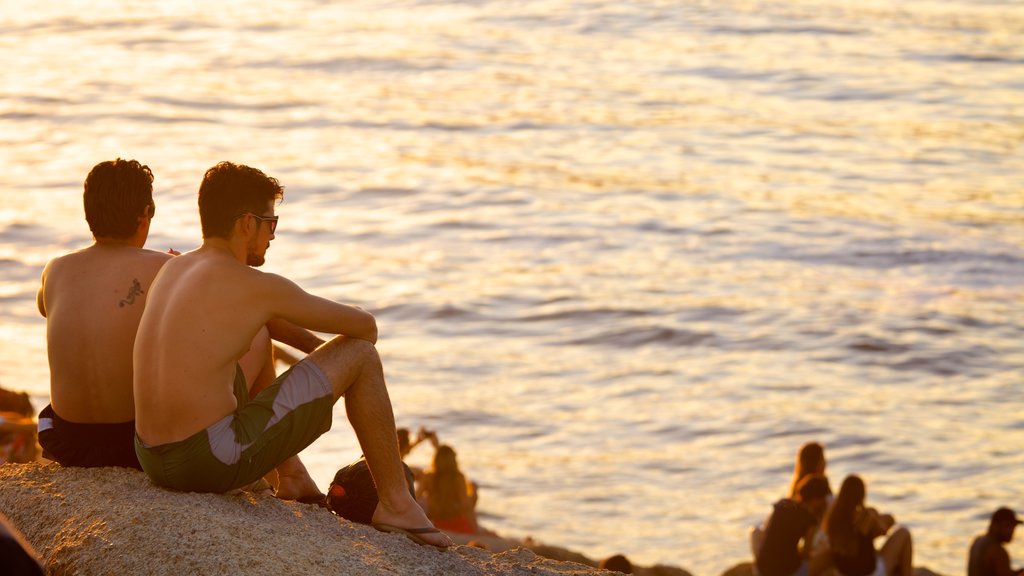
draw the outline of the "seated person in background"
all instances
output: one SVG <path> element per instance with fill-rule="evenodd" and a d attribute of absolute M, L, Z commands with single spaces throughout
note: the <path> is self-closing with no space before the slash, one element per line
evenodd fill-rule
<path fill-rule="evenodd" d="M 86 219 L 95 240 L 91 246 L 51 260 L 45 267 L 37 300 L 39 311 L 47 320 L 47 344 L 51 378 L 51 404 L 40 413 L 39 436 L 46 457 L 66 466 L 119 466 L 141 469 L 134 448 L 133 351 L 136 333 L 153 279 L 173 254 L 144 249 L 155 213 L 151 170 L 133 159 L 99 162 L 85 179 L 83 199 Z M 269 385 L 275 377 L 270 338 L 280 339 L 298 348 L 312 350 L 321 343 L 317 337 L 281 321 L 272 321 L 256 335 L 240 363 L 253 392 Z M 299 462 L 300 471 L 279 479 L 278 497 L 288 499 L 323 498 Z"/>
<path fill-rule="evenodd" d="M 812 474 L 825 475 L 826 464 L 823 445 L 813 441 L 804 444 L 799 448 L 794 467 L 794 472 L 787 498 L 798 500 L 798 485 L 803 478 Z M 752 527 L 750 534 L 751 551 L 756 559 L 762 545 L 764 537 L 764 525 Z M 829 489 L 828 502 L 831 503 L 831 489 Z"/>
<path fill-rule="evenodd" d="M 972 543 L 968 555 L 967 576 L 1019 576 L 1024 575 L 1024 569 L 1012 570 L 1010 556 L 1003 546 L 1012 541 L 1016 527 L 1022 523 L 1016 516 L 1014 511 L 1008 508 L 999 508 L 991 517 L 989 526 L 986 534 L 976 537 Z"/>
<path fill-rule="evenodd" d="M 400 456 L 403 460 L 410 454 L 412 450 L 423 441 L 427 439 L 423 434 L 424 428 L 421 428 L 419 433 L 415 439 L 412 438 L 409 428 L 400 427 L 396 431 L 398 439 Z"/>
<path fill-rule="evenodd" d="M 438 438 L 436 433 L 427 429 L 424 427 L 420 427 L 415 438 L 411 438 L 411 432 L 406 428 L 400 428 L 397 430 L 400 455 L 403 460 L 411 453 L 412 449 L 425 441 L 429 441 L 433 445 L 436 451 L 439 444 Z M 410 469 L 414 475 L 415 483 L 418 484 L 422 478 L 423 474 L 423 468 L 410 465 Z"/>
<path fill-rule="evenodd" d="M 433 460 L 432 468 L 424 472 L 417 490 L 417 499 L 423 504 L 428 516 L 438 528 L 465 534 L 473 534 L 480 533 L 475 511 L 477 500 L 476 485 L 468 481 L 459 469 L 455 452 L 450 446 L 442 444 L 438 447 Z"/>
<path fill-rule="evenodd" d="M 798 485 L 796 498 L 785 498 L 776 503 L 773 511 L 766 524 L 763 544 L 754 564 L 760 576 L 815 576 L 823 572 L 829 564 L 827 551 L 815 551 L 813 545 L 816 534 L 826 509 L 829 490 L 827 479 L 819 474 L 805 475 Z"/>
<path fill-rule="evenodd" d="M 7 462 L 16 463 L 26 463 L 35 461 L 39 454 L 36 432 L 35 411 L 26 392 L 18 393 L 0 388 L 0 464 Z"/>
<path fill-rule="evenodd" d="M 870 575 L 887 576 L 912 576 L 912 540 L 909 531 L 903 527 L 893 528 L 896 520 L 889 514 L 881 515 L 876 510 L 865 505 L 866 488 L 862 479 L 854 474 L 845 478 L 838 494 L 827 513 L 824 524 L 832 556 L 833 565 L 840 576 L 866 576 Z M 875 538 L 886 534 L 893 530 L 880 550 L 876 552 L 873 542 Z"/>
<path fill-rule="evenodd" d="M 627 574 L 633 574 L 633 567 L 628 558 L 621 554 L 616 554 L 603 559 L 599 562 L 598 567 L 605 570 Z"/>
<path fill-rule="evenodd" d="M 331 427 L 334 404 L 344 396 L 347 416 L 361 446 L 378 492 L 379 501 L 371 521 L 378 530 L 402 533 L 418 543 L 442 547 L 452 546 L 451 540 L 433 526 L 410 492 L 399 454 L 395 422 L 376 343 L 378 334 L 375 318 L 363 309 L 312 295 L 284 277 L 254 269 L 262 264 L 279 222 L 274 210 L 284 191 L 277 180 L 252 167 L 223 162 L 206 171 L 198 195 L 203 246 L 166 262 L 151 288 L 135 342 L 134 379 L 137 455 L 145 473 L 158 485 L 183 491 L 226 492 L 253 482 L 288 461 Z M 338 335 L 306 356 L 251 399 L 239 361 L 263 326 L 278 318 L 308 329 Z"/>

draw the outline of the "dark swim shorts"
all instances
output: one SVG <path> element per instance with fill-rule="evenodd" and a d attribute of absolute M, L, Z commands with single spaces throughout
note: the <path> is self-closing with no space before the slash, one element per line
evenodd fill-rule
<path fill-rule="evenodd" d="M 59 417 L 54 411 L 51 405 L 47 405 L 39 415 L 38 426 L 38 438 L 43 451 L 43 456 L 64 466 L 91 467 L 117 466 L 141 469 L 134 447 L 135 421 L 106 424 L 69 422 Z"/>
<path fill-rule="evenodd" d="M 183 491 L 206 492 L 226 492 L 254 482 L 288 458 L 298 453 L 330 428 L 334 401 L 332 387 L 327 377 L 315 363 L 307 359 L 294 365 L 253 398 L 249 400 L 245 379 L 240 368 L 236 372 L 234 391 L 238 405 L 236 410 L 208 427 L 181 441 L 149 447 L 135 435 L 135 449 L 143 469 L 156 484 Z"/>

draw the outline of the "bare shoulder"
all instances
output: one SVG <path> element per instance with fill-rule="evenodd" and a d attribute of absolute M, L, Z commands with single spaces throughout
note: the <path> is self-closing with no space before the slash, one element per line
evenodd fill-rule
<path fill-rule="evenodd" d="M 138 256 L 139 261 L 144 265 L 155 269 L 159 269 L 166 263 L 175 257 L 165 252 L 161 252 L 147 249 L 140 249 Z"/>
<path fill-rule="evenodd" d="M 148 249 L 142 248 L 144 249 L 140 249 L 140 256 L 143 258 L 149 259 L 160 262 L 165 262 L 174 257 L 172 254 L 165 252 Z"/>
<path fill-rule="evenodd" d="M 70 252 L 53 258 L 48 261 L 44 268 L 44 274 L 53 273 L 69 265 L 73 266 L 75 262 L 83 258 L 84 258 L 85 249 Z"/>

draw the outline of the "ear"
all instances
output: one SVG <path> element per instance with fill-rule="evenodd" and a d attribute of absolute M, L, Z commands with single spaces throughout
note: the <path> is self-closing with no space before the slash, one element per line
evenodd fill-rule
<path fill-rule="evenodd" d="M 140 248 L 144 246 L 149 234 L 151 224 L 151 220 L 148 216 L 144 215 L 138 218 L 136 231 L 133 236 L 133 243 Z"/>
<path fill-rule="evenodd" d="M 246 215 L 242 215 L 234 220 L 233 229 L 233 236 L 240 238 L 246 238 L 252 233 L 252 218 Z"/>

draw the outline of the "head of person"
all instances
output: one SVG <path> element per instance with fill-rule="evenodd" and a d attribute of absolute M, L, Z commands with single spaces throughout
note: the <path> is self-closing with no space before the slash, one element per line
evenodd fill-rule
<path fill-rule="evenodd" d="M 410 431 L 406 428 L 397 428 L 396 431 L 400 457 L 404 458 L 406 456 L 410 453 L 411 449 Z"/>
<path fill-rule="evenodd" d="M 94 237 L 123 240 L 133 237 L 142 229 L 143 234 L 148 234 L 149 222 L 155 214 L 155 205 L 152 194 L 154 177 L 148 166 L 142 165 L 137 161 L 118 158 L 112 161 L 101 162 L 92 168 L 85 181 L 83 199 L 86 220 Z"/>
<path fill-rule="evenodd" d="M 997 538 L 1000 542 L 1008 543 L 1012 540 L 1016 527 L 1023 522 L 1015 516 L 1015 512 L 1011 509 L 1003 507 L 995 511 L 991 518 L 988 532 Z"/>
<path fill-rule="evenodd" d="M 802 445 L 798 451 L 797 457 L 794 468 L 794 475 L 791 485 L 790 498 L 797 498 L 797 485 L 802 478 L 811 474 L 825 474 L 826 464 L 823 445 L 817 442 L 809 442 Z"/>
<path fill-rule="evenodd" d="M 866 494 L 866 485 L 858 475 L 849 475 L 844 480 L 836 497 L 826 514 L 824 522 L 825 528 L 832 550 L 844 555 L 852 556 L 856 551 L 857 542 L 855 526 L 857 515 L 864 506 Z"/>
<path fill-rule="evenodd" d="M 621 554 L 616 554 L 603 559 L 599 563 L 598 567 L 605 570 L 627 574 L 633 574 L 633 567 L 628 558 Z"/>
<path fill-rule="evenodd" d="M 433 460 L 432 472 L 430 476 L 428 495 L 428 505 L 432 517 L 443 518 L 452 518 L 464 513 L 460 504 L 467 493 L 466 481 L 458 466 L 455 451 L 448 445 L 442 444 L 437 447 Z"/>
<path fill-rule="evenodd" d="M 802 478 L 797 487 L 797 498 L 820 522 L 828 506 L 828 498 L 831 494 L 831 490 L 827 478 L 821 474 L 812 474 Z"/>
<path fill-rule="evenodd" d="M 219 238 L 226 240 L 242 239 L 246 242 L 247 264 L 258 267 L 264 263 L 266 250 L 276 230 L 277 217 L 274 213 L 275 205 L 283 198 L 284 190 L 277 180 L 254 168 L 229 162 L 222 162 L 207 170 L 199 189 L 199 208 L 203 239 Z"/>
<path fill-rule="evenodd" d="M 436 450 L 433 460 L 433 468 L 436 473 L 441 474 L 459 472 L 456 453 L 452 447 L 442 443 Z"/>

